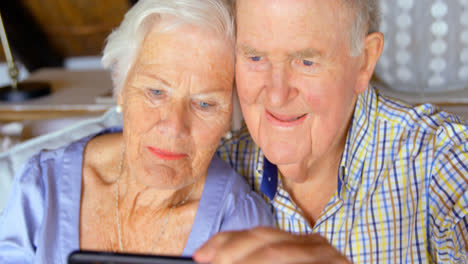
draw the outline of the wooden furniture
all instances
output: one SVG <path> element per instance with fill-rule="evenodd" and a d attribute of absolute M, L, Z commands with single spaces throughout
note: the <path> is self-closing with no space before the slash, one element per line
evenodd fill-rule
<path fill-rule="evenodd" d="M 119 25 L 123 18 L 125 13 L 130 7 L 130 2 L 126 0 L 41 0 L 19 0 L 19 4 L 23 7 L 24 11 L 37 25 L 40 30 L 44 33 L 52 48 L 65 58 L 77 56 L 95 56 L 101 54 L 105 39 L 112 30 Z M 0 61 L 4 61 L 4 55 L 0 52 Z M 4 14 L 8 18 L 8 12 Z"/>
<path fill-rule="evenodd" d="M 43 81 L 47 81 L 51 83 L 53 91 L 51 95 L 20 103 L 12 103 L 0 102 L 0 122 L 46 119 L 62 118 L 82 116 L 95 116 L 103 113 L 115 104 L 112 98 L 112 84 L 109 73 L 103 70 L 71 71 L 62 69 L 50 68 L 45 68 L 31 74 L 27 80 Z"/>

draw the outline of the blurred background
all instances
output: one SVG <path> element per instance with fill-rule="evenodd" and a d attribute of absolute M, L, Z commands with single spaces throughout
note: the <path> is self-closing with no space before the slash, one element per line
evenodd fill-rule
<path fill-rule="evenodd" d="M 91 117 L 99 116 L 115 105 L 111 92 L 112 86 L 108 72 L 101 69 L 100 58 L 106 38 L 113 28 L 119 25 L 125 13 L 137 0 L 0 0 L 0 12 L 2 16 L 12 52 L 19 70 L 19 81 L 45 81 L 51 85 L 53 91 L 50 95 L 21 102 L 8 102 L 0 101 L 0 153 L 23 141 L 39 136 Z M 413 104 L 432 103 L 447 111 L 455 113 L 468 121 L 468 0 L 381 0 L 382 18 L 381 30 L 385 35 L 386 42 L 382 56 L 377 66 L 373 84 L 383 93 Z M 8 74 L 8 69 L 2 47 L 0 51 L 0 86 L 9 85 L 11 81 Z"/>
<path fill-rule="evenodd" d="M 113 106 L 114 102 L 111 96 L 111 83 L 108 73 L 102 70 L 100 63 L 100 57 L 106 38 L 113 29 L 119 25 L 125 13 L 136 1 L 126 0 L 15 0 L 11 1 L 0 1 L 0 9 L 10 48 L 18 68 L 20 81 L 36 80 L 48 82 L 52 88 L 52 95 L 20 102 L 10 102 L 0 101 L 0 153 L 20 142 L 61 128 L 92 116 L 100 115 Z M 0 55 L 0 86 L 10 85 L 11 81 L 2 45 Z"/>
<path fill-rule="evenodd" d="M 105 38 L 121 21 L 125 13 L 134 1 L 128 0 L 17 0 L 13 1 L 1 1 L 0 9 L 12 51 L 16 59 L 21 65 L 21 73 L 23 78 L 29 73 L 44 67 L 84 68 L 101 66 L 96 62 L 103 48 Z M 2 67 L 0 71 L 2 84 L 9 82 L 8 73 Z M 3 67 L 6 67 L 4 53 L 0 51 L 0 61 Z"/>

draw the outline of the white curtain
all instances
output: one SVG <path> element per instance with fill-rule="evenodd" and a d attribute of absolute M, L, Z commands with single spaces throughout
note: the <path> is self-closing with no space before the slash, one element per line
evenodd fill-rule
<path fill-rule="evenodd" d="M 386 40 L 384 50 L 376 69 L 376 76 L 392 90 L 430 95 L 432 93 L 468 90 L 468 0 L 381 0 L 382 16 L 381 30 L 385 35 Z"/>

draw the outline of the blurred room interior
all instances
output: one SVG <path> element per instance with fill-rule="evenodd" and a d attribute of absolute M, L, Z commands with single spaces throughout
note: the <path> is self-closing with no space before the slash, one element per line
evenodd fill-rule
<path fill-rule="evenodd" d="M 49 95 L 20 102 L 0 101 L 0 152 L 5 151 L 15 145 L 28 139 L 42 135 L 87 118 L 100 115 L 115 104 L 110 92 L 112 87 L 108 73 L 102 70 L 100 59 L 106 36 L 120 23 L 125 13 L 132 4 L 131 0 L 21 0 L 17 1 L 1 1 L 0 10 L 11 51 L 19 72 L 18 81 L 40 80 L 50 83 L 53 92 Z M 0 86 L 10 85 L 11 81 L 2 45 L 0 56 Z"/>
<path fill-rule="evenodd" d="M 19 70 L 19 81 L 37 80 L 50 82 L 52 89 L 51 95 L 20 102 L 0 102 L 0 153 L 21 142 L 50 132 L 91 117 L 99 116 L 115 105 L 111 93 L 111 82 L 108 73 L 102 70 L 100 63 L 100 56 L 106 37 L 121 21 L 125 12 L 136 0 L 19 0 L 15 1 L 0 1 L 0 10 L 12 52 Z M 402 0 L 394 4 L 389 1 L 382 1 L 382 30 L 386 37 L 386 44 L 374 78 L 374 84 L 385 93 L 413 104 L 431 102 L 468 120 L 468 12 L 467 1 L 435 0 L 430 2 Z M 0 54 L 0 86 L 9 85 L 11 81 L 8 74 L 8 67 L 2 50 Z"/>

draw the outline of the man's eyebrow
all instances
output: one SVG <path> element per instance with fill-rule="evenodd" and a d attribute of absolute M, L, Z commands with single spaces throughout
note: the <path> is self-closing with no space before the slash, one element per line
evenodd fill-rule
<path fill-rule="evenodd" d="M 238 47 L 238 50 L 242 51 L 242 53 L 247 54 L 264 55 L 266 54 L 264 52 L 260 52 L 254 48 L 249 46 L 245 44 L 243 44 Z"/>
<path fill-rule="evenodd" d="M 322 53 L 314 49 L 308 48 L 306 49 L 301 50 L 291 53 L 290 56 L 296 58 L 305 58 L 320 57 L 321 54 Z"/>

